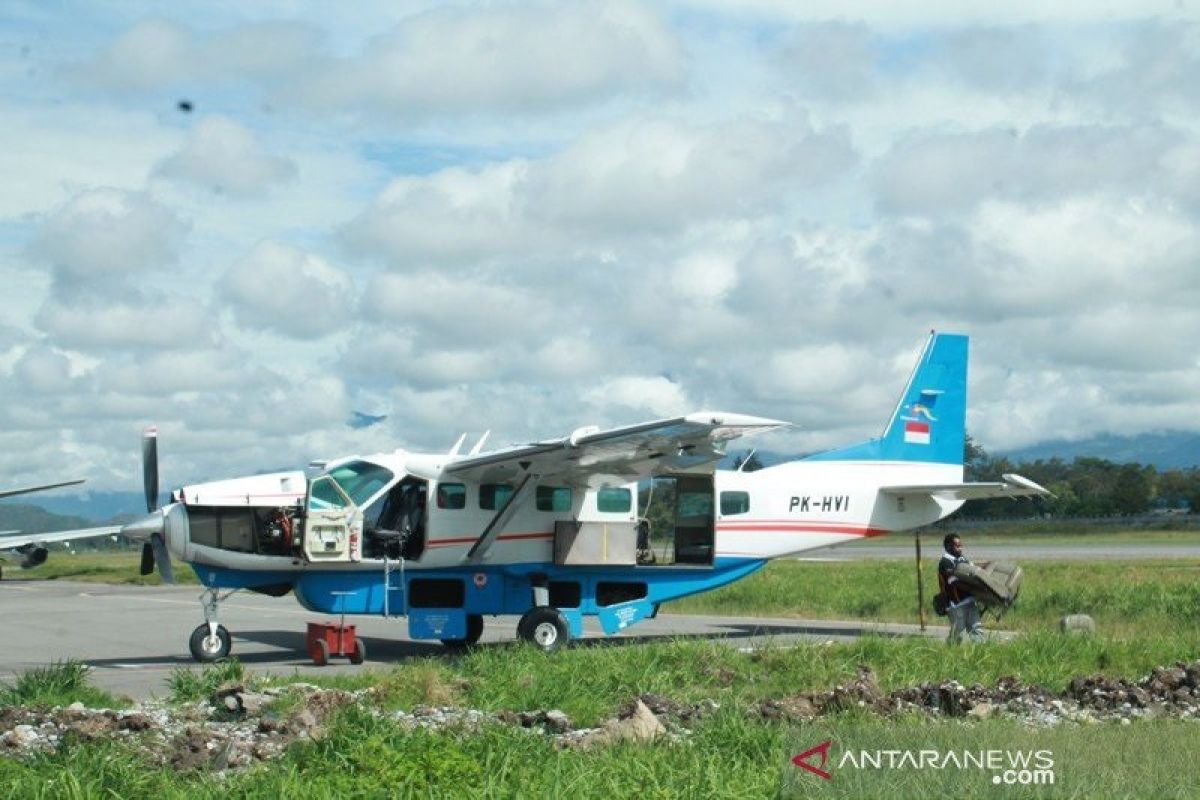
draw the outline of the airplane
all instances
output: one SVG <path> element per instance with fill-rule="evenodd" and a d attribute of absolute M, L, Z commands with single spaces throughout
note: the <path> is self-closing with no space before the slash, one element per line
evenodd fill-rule
<path fill-rule="evenodd" d="M 44 546 L 49 543 L 74 541 L 78 539 L 117 534 L 120 529 L 119 525 L 102 527 L 34 534 L 22 534 L 17 531 L 0 531 L 0 552 L 13 552 L 20 556 L 18 564 L 22 569 L 30 569 L 45 563 L 48 557 L 48 549 Z M 14 489 L 0 490 L 0 499 L 85 483 L 82 479 Z M 0 580 L 4 574 L 0 565 Z"/>
<path fill-rule="evenodd" d="M 312 463 L 309 469 L 182 486 L 158 509 L 157 431 L 151 427 L 143 436 L 144 485 L 149 516 L 122 528 L 122 534 L 143 543 L 143 575 L 158 567 L 165 581 L 173 580 L 170 555 L 190 565 L 206 589 L 201 601 L 204 620 L 188 638 L 191 654 L 202 663 L 228 656 L 232 637 L 218 619 L 220 603 L 241 589 L 282 597 L 291 591 L 304 608 L 319 613 L 407 618 L 409 638 L 462 647 L 479 641 L 486 615 L 517 615 L 517 637 L 549 652 L 582 635 L 583 617 L 595 615 L 607 636 L 656 615 L 662 603 L 729 584 L 761 569 L 768 560 L 857 539 L 928 525 L 956 511 L 967 499 L 1048 495 L 1044 488 L 1015 474 L 987 483 L 963 483 L 968 340 L 966 336 L 932 332 L 881 437 L 753 472 L 715 470 L 729 440 L 783 427 L 781 420 L 707 411 L 605 430 L 584 426 L 561 438 L 482 452 L 483 439 L 464 455 L 461 438 L 447 454 L 392 452 Z M 649 531 L 638 513 L 639 480 L 675 483 L 673 518 L 667 530 Z M 366 650 L 359 640 L 354 650 L 360 662 Z"/>

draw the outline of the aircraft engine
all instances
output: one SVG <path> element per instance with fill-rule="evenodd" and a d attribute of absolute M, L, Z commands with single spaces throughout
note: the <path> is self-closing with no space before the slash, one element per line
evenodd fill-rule
<path fill-rule="evenodd" d="M 21 569 L 28 569 L 36 567 L 46 562 L 48 555 L 47 549 L 43 546 L 33 546 L 31 545 L 18 550 L 22 557 L 20 563 Z"/>

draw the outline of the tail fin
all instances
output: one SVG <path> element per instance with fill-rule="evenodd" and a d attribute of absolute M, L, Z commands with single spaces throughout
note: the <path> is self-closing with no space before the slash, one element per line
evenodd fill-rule
<path fill-rule="evenodd" d="M 968 336 L 932 332 L 905 389 L 882 436 L 856 445 L 810 456 L 809 460 L 847 461 L 852 460 L 924 462 L 962 464 L 964 451 Z"/>

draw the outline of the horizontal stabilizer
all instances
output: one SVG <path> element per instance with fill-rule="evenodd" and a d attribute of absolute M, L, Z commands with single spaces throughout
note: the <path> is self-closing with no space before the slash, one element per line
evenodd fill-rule
<path fill-rule="evenodd" d="M 881 487 L 880 491 L 892 495 L 928 495 L 937 499 L 962 501 L 982 499 L 1028 497 L 1036 496 L 1051 497 L 1052 493 L 1029 479 L 1013 474 L 1004 474 L 1001 482 L 985 482 L 930 485 L 906 485 Z"/>

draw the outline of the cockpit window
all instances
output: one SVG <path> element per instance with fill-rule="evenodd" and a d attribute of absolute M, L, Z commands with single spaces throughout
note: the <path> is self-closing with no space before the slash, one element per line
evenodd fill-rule
<path fill-rule="evenodd" d="M 379 465 L 364 461 L 354 461 L 335 467 L 329 471 L 329 475 L 355 504 L 361 508 L 367 501 L 393 480 L 394 474 L 389 470 Z"/>
<path fill-rule="evenodd" d="M 339 491 L 338 487 L 327 475 L 313 480 L 309 494 L 309 510 L 328 510 L 344 508 L 347 506 L 347 499 L 343 492 Z"/>

